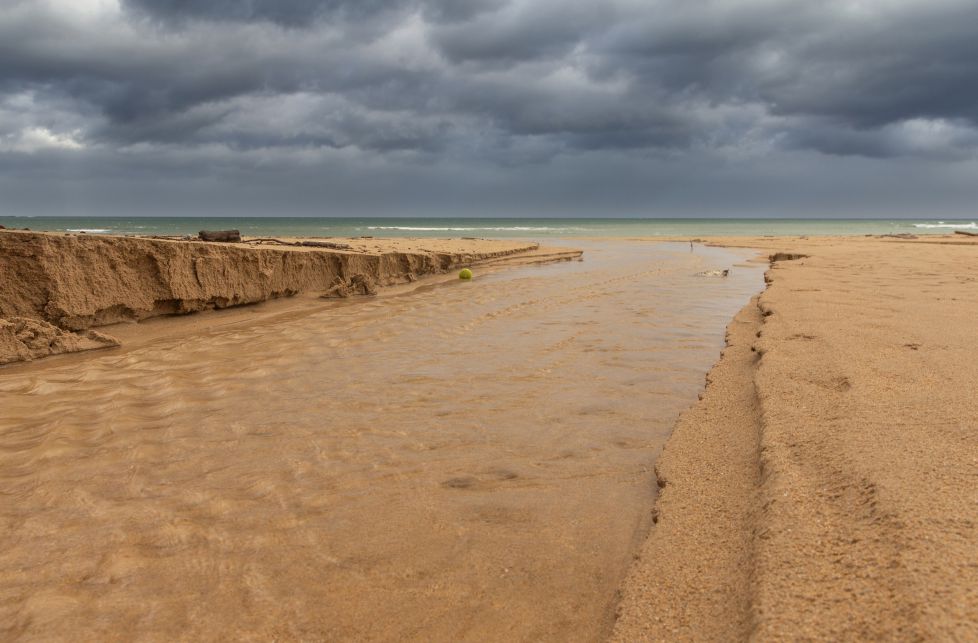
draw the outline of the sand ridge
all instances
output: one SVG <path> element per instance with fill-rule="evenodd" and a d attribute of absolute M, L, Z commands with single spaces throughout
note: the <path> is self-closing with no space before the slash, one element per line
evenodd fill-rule
<path fill-rule="evenodd" d="M 768 289 L 730 325 L 728 350 L 713 371 L 703 400 L 683 416 L 658 465 L 664 488 L 657 505 L 658 521 L 624 585 L 615 640 L 782 640 L 790 638 L 833 640 L 972 640 L 978 637 L 978 399 L 978 366 L 974 345 L 974 320 L 978 318 L 978 243 L 948 237 L 916 241 L 885 238 L 711 239 L 712 244 L 763 248 L 775 261 L 767 273 Z"/>
<path fill-rule="evenodd" d="M 750 631 L 751 522 L 756 502 L 759 404 L 749 376 L 757 355 L 750 349 L 762 318 L 755 299 L 729 324 L 723 357 L 711 371 L 701 401 L 682 415 L 654 468 L 660 492 L 653 515 L 655 524 L 626 580 L 613 639 L 617 641 L 694 639 L 724 641 L 743 640 Z"/>

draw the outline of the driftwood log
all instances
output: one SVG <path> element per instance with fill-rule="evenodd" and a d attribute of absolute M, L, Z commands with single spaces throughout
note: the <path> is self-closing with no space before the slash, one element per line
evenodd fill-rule
<path fill-rule="evenodd" d="M 334 249 L 347 250 L 352 249 L 350 245 L 342 243 L 314 241 L 300 241 L 297 245 L 311 247 L 320 247 Z"/>
<path fill-rule="evenodd" d="M 261 245 L 265 243 L 269 243 L 281 245 L 294 245 L 290 242 L 286 242 L 275 238 L 252 238 L 245 241 L 245 243 L 252 243 L 256 244 Z"/>
<path fill-rule="evenodd" d="M 284 241 L 274 238 L 256 238 L 245 241 L 245 243 L 255 243 L 260 245 L 268 243 L 277 245 L 294 246 L 317 247 L 344 250 L 349 250 L 353 247 L 347 244 L 336 242 L 312 241 L 302 241 L 290 242 Z"/>
<path fill-rule="evenodd" d="M 199 232 L 199 238 L 204 241 L 225 242 L 241 242 L 241 236 L 239 230 L 234 230 L 209 231 L 203 230 Z"/>
<path fill-rule="evenodd" d="M 959 230 L 955 230 L 955 234 L 957 234 L 969 236 L 978 236 L 978 232 L 971 232 Z"/>

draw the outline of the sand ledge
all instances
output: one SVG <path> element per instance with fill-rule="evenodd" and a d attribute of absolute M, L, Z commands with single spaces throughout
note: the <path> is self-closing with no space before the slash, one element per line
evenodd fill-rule
<path fill-rule="evenodd" d="M 79 235 L 4 230 L 0 232 L 0 321 L 5 320 L 0 331 L 0 364 L 118 344 L 107 337 L 71 333 L 116 323 L 255 303 L 305 292 L 319 292 L 331 297 L 373 293 L 377 287 L 409 282 L 423 276 L 449 271 L 459 266 L 524 254 L 539 248 L 535 243 L 516 241 L 466 240 L 349 240 L 350 250 L 284 247 L 252 247 L 241 244 L 206 243 L 95 235 Z M 16 319 L 33 320 L 29 328 Z"/>

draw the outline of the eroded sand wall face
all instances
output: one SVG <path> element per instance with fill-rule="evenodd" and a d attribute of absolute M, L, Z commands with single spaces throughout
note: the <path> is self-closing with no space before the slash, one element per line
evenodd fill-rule
<path fill-rule="evenodd" d="M 77 333 L 66 331 L 44 321 L 20 317 L 14 317 L 9 319 L 0 319 L 0 365 L 21 361 L 26 361 L 57 354 L 76 352 L 120 345 L 118 340 L 93 330 Z"/>
<path fill-rule="evenodd" d="M 134 238 L 51 234 L 15 231 L 0 231 L 0 319 L 20 318 L 38 320 L 70 332 L 114 323 L 254 303 L 303 292 L 365 291 L 375 286 L 409 281 L 421 275 L 442 272 L 464 262 L 483 260 L 533 249 L 535 244 L 512 242 L 483 242 L 459 243 L 459 252 L 429 250 L 378 252 L 360 252 L 260 247 Z M 17 351 L 6 351 L 9 361 L 65 351 L 24 351 L 24 342 L 13 338 L 10 342 L 19 343 Z M 89 344 L 68 341 L 64 346 Z"/>
<path fill-rule="evenodd" d="M 182 313 L 257 302 L 305 291 L 327 291 L 340 279 L 347 282 L 357 274 L 374 284 L 384 285 L 406 281 L 414 276 L 443 271 L 465 260 L 480 260 L 513 251 L 442 253 L 434 252 L 370 254 L 321 250 L 300 252 L 281 248 L 255 248 L 205 243 L 186 243 L 122 237 L 70 236 L 15 232 L 0 234 L 0 269 L 5 277 L 0 284 L 0 317 L 18 316 L 42 319 L 66 329 L 76 330 L 123 321 L 137 320 L 161 314 Z"/>
<path fill-rule="evenodd" d="M 760 427 L 760 408 L 752 377 L 758 355 L 751 349 L 762 318 L 755 297 L 727 327 L 727 344 L 722 357 L 709 374 L 701 400 L 682 415 L 655 467 L 659 493 L 653 517 L 656 523 L 623 585 L 623 596 L 612 640 L 620 642 L 688 640 L 693 641 L 746 641 L 752 628 L 753 527 L 756 516 Z"/>

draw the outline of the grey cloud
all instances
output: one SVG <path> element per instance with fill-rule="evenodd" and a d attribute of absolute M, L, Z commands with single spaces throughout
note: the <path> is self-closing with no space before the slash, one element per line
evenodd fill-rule
<path fill-rule="evenodd" d="M 875 15 L 865 15 L 851 22 L 839 21 L 829 25 L 822 31 L 780 43 L 776 53 L 782 58 L 774 69 L 758 75 L 758 94 L 770 103 L 775 113 L 808 114 L 831 117 L 861 127 L 876 127 L 912 118 L 963 118 L 978 124 L 978 89 L 974 82 L 978 75 L 978 41 L 975 37 L 975 27 L 978 23 L 978 6 L 970 2 L 936 2 L 932 3 L 900 3 L 895 10 Z"/>
<path fill-rule="evenodd" d="M 469 20 L 486 13 L 498 11 L 508 5 L 508 0 L 425 0 L 422 5 L 425 17 L 435 23 L 450 23 Z"/>
<path fill-rule="evenodd" d="M 862 156 L 878 158 L 905 157 L 917 157 L 935 160 L 956 161 L 978 158 L 978 130 L 964 120 L 924 119 L 912 119 L 886 125 L 880 128 L 855 128 L 841 126 L 837 123 L 813 121 L 809 119 L 804 128 L 796 127 L 786 131 L 784 138 L 785 147 L 797 149 L 812 149 L 836 156 Z"/>
<path fill-rule="evenodd" d="M 114 172 L 181 159 L 189 166 L 232 168 L 243 173 L 282 167 L 318 167 L 335 173 L 343 160 L 367 177 L 380 171 L 425 183 L 414 174 L 451 167 L 475 186 L 484 173 L 530 172 L 543 176 L 545 168 L 590 163 L 609 186 L 609 159 L 641 165 L 668 158 L 705 173 L 722 172 L 726 163 L 745 162 L 771 173 L 773 156 L 809 166 L 812 153 L 836 164 L 840 158 L 960 166 L 974 162 L 978 131 L 978 5 L 966 0 L 829 0 L 817 3 L 783 0 L 615 0 L 607 2 L 540 0 L 218 0 L 123 0 L 121 11 L 100 0 L 9 0 L 0 25 L 0 157 L 38 174 L 58 157 Z M 400 175 L 391 167 L 411 166 Z"/>
<path fill-rule="evenodd" d="M 506 4 L 506 0 L 123 0 L 126 8 L 134 17 L 155 19 L 172 25 L 184 25 L 195 20 L 205 20 L 215 22 L 233 22 L 266 21 L 294 28 L 313 28 L 318 21 L 346 22 L 363 22 L 375 19 L 379 16 L 414 10 L 423 12 L 430 21 L 448 23 L 467 20 L 486 12 L 499 9 Z"/>
<path fill-rule="evenodd" d="M 329 18 L 351 20 L 363 19 L 391 9 L 393 3 L 387 0 L 361 0 L 357 1 L 343 0 L 125 0 L 126 7 L 135 13 L 163 20 L 172 23 L 179 23 L 196 20 L 223 21 L 246 21 L 263 20 L 293 27 L 308 26 L 318 20 Z"/>
<path fill-rule="evenodd" d="M 495 64 L 512 64 L 545 58 L 554 58 L 565 55 L 575 47 L 587 41 L 612 20 L 614 13 L 612 4 L 596 3 L 570 3 L 551 0 L 539 0 L 535 2 L 511 3 L 493 12 L 483 13 L 467 21 L 434 26 L 432 39 L 441 52 L 453 62 L 477 62 Z"/>

